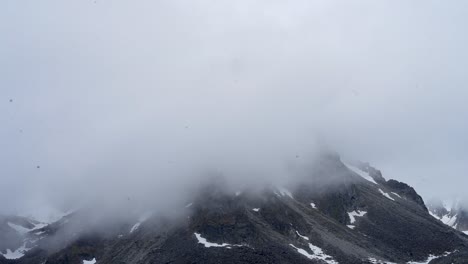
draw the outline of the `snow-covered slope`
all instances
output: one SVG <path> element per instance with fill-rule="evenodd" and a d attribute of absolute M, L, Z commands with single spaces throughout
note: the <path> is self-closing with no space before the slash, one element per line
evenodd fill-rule
<path fill-rule="evenodd" d="M 452 200 L 443 201 L 433 200 L 429 205 L 430 214 L 437 219 L 446 225 L 449 226 L 466 234 L 468 234 L 468 209 L 465 208 L 465 203 L 459 200 Z"/>

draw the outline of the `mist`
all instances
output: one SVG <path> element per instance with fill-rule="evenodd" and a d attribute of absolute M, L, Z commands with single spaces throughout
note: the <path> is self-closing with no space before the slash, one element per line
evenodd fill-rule
<path fill-rule="evenodd" d="M 323 145 L 335 150 L 345 157 L 367 161 L 383 172 L 384 177 L 405 181 L 425 197 L 462 197 L 466 192 L 468 109 L 465 99 L 468 95 L 467 82 L 468 36 L 463 30 L 467 22 L 467 3 L 460 1 L 445 3 L 438 1 L 362 1 L 355 3 L 343 1 L 76 1 L 5 1 L 0 9 L 0 146 L 0 184 L 1 213 L 44 214 L 50 208 L 71 208 L 90 201 L 97 201 L 113 204 L 125 199 L 162 208 L 185 202 L 190 189 L 204 179 L 208 171 L 219 172 L 235 187 L 287 182 L 291 175 L 289 163 L 309 164 Z"/>

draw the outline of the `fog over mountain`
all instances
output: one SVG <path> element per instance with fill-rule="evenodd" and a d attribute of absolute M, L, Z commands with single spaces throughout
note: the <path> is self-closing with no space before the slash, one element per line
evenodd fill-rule
<path fill-rule="evenodd" d="M 5 1 L 0 4 L 0 201 L 0 213 L 36 214 L 46 218 L 50 208 L 68 208 L 95 201 L 111 204 L 121 200 L 149 204 L 164 209 L 186 201 L 186 196 L 201 180 L 221 173 L 234 188 L 265 183 L 285 183 L 298 173 L 296 167 L 307 167 L 322 148 L 337 150 L 345 158 L 367 161 L 384 172 L 385 177 L 404 181 L 416 188 L 423 198 L 439 197 L 445 199 L 466 195 L 468 163 L 468 105 L 465 101 L 468 96 L 468 36 L 465 29 L 468 22 L 468 3 L 463 1 L 360 1 L 354 4 L 347 1 L 122 1 L 47 1 Z"/>

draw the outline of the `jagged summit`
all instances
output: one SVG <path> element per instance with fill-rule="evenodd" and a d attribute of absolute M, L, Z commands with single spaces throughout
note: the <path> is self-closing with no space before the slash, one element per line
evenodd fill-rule
<path fill-rule="evenodd" d="M 91 222 L 82 219 L 90 219 L 91 210 L 79 210 L 57 222 L 41 228 L 44 235 L 37 239 L 31 249 L 20 258 L 10 259 L 0 256 L 0 263 L 85 263 L 89 261 L 98 263 L 328 263 L 463 263 L 467 254 L 468 237 L 442 223 L 430 215 L 422 199 L 412 187 L 394 180 L 386 180 L 379 171 L 369 166 L 355 166 L 343 163 L 337 155 L 327 155 L 319 159 L 315 166 L 286 186 L 269 185 L 259 189 L 245 189 L 234 191 L 223 187 L 223 181 L 211 182 L 184 205 L 174 209 L 176 216 L 166 216 L 153 212 L 128 217 L 121 221 L 101 223 L 90 228 Z"/>

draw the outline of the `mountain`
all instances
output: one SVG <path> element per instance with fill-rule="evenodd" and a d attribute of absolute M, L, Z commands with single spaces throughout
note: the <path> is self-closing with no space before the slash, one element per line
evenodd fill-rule
<path fill-rule="evenodd" d="M 40 238 L 41 234 L 41 229 L 47 225 L 45 224 L 30 218 L 18 216 L 0 216 L 0 259 L 2 255 L 4 258 L 15 259 L 20 258 L 25 255 L 23 254 L 33 247 Z"/>
<path fill-rule="evenodd" d="M 196 196 L 170 216 L 151 213 L 110 220 L 89 219 L 96 214 L 96 209 L 81 209 L 53 223 L 38 229 L 30 228 L 25 237 L 38 236 L 30 250 L 21 258 L 11 259 L 0 256 L 0 263 L 18 264 L 43 263 L 49 264 L 70 263 L 123 263 L 295 263 L 328 263 L 332 264 L 379 263 L 468 263 L 468 236 L 444 224 L 429 213 L 423 200 L 413 188 L 404 183 L 393 180 L 385 180 L 380 171 L 365 163 L 344 164 L 337 154 L 329 154 L 323 156 L 312 166 L 286 186 L 265 186 L 260 189 L 246 189 L 233 192 L 221 181 L 214 181 L 200 189 Z M 6 246 L 10 251 L 19 248 L 18 240 L 11 240 L 16 242 Z"/>
<path fill-rule="evenodd" d="M 468 235 L 468 209 L 463 205 L 467 203 L 459 201 L 453 202 L 448 202 L 450 201 L 444 202 L 435 200 L 428 204 L 431 215 L 445 224 L 455 229 L 463 232 Z"/>

